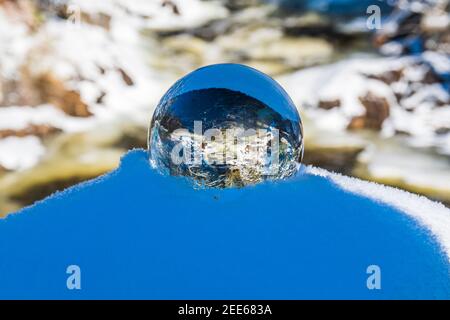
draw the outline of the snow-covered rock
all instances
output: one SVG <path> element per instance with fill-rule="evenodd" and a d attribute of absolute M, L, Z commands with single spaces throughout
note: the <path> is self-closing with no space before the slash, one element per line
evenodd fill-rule
<path fill-rule="evenodd" d="M 125 118 L 145 126 L 162 92 L 168 87 L 173 79 L 155 70 L 145 67 L 148 63 L 147 47 L 143 45 L 141 30 L 175 30 L 202 25 L 211 20 L 227 17 L 228 12 L 220 3 L 195 0 L 183 1 L 175 5 L 170 1 L 126 1 L 122 0 L 102 1 L 76 0 L 72 1 L 38 1 L 29 11 L 40 9 L 45 21 L 30 27 L 22 17 L 24 11 L 21 2 L 0 4 L 0 107 L 0 130 L 24 130 L 27 126 L 39 124 L 50 125 L 64 132 L 85 131 L 100 125 Z M 6 149 L 11 143 L 5 143 L 0 158 L 0 165 L 9 169 L 29 167 L 39 162 L 40 152 L 23 154 L 26 159 L 20 158 L 19 152 L 15 155 L 22 165 L 12 165 L 10 160 L 15 149 Z M 21 140 L 17 139 L 15 148 L 24 149 L 29 144 Z"/>
<path fill-rule="evenodd" d="M 450 295 L 450 238 L 450 210 L 441 205 L 402 191 L 337 175 L 310 167 L 293 178 L 275 183 L 265 183 L 239 189 L 195 189 L 183 178 L 163 176 L 150 168 L 145 150 L 135 150 L 125 155 L 119 169 L 107 175 L 67 190 L 0 221 L 0 298 L 115 299 L 275 299 L 447 299 Z M 68 267 L 73 265 L 81 268 L 81 290 L 67 290 Z M 370 266 L 377 266 L 381 273 L 381 290 L 369 290 Z"/>
<path fill-rule="evenodd" d="M 381 133 L 385 138 L 397 134 L 409 134 L 411 146 L 434 147 L 443 154 L 450 154 L 450 133 L 445 130 L 450 128 L 450 95 L 428 63 L 431 55 L 436 58 L 437 53 L 424 53 L 424 58 L 420 57 L 385 58 L 375 57 L 357 57 L 334 64 L 310 68 L 278 78 L 296 103 L 312 118 L 318 126 L 325 130 L 368 129 L 381 129 Z M 445 67 L 446 57 L 442 56 L 441 68 Z M 356 124 L 359 119 L 363 120 L 360 125 Z"/>

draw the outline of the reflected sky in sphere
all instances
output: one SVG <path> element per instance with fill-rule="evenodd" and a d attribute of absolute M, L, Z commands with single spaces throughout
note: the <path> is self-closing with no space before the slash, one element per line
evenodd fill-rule
<path fill-rule="evenodd" d="M 165 174 L 189 177 L 197 186 L 214 187 L 241 187 L 267 180 L 283 179 L 292 176 L 299 168 L 303 153 L 303 137 L 301 121 L 297 109 L 285 91 L 270 77 L 252 68 L 236 64 L 220 64 L 201 68 L 187 75 L 174 84 L 163 97 L 155 110 L 149 131 L 149 161 L 154 168 Z"/>

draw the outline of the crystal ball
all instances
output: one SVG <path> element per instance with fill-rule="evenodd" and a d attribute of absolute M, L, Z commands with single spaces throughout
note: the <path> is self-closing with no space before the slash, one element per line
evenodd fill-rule
<path fill-rule="evenodd" d="M 261 72 L 247 66 L 236 64 L 218 64 L 204 67 L 190 73 L 179 80 L 165 93 L 156 108 L 149 128 L 148 143 L 149 161 L 152 167 L 164 174 L 187 177 L 197 186 L 222 188 L 231 187 L 241 187 L 268 180 L 286 179 L 296 173 L 300 166 L 304 150 L 302 124 L 296 107 L 284 89 L 273 79 Z"/>

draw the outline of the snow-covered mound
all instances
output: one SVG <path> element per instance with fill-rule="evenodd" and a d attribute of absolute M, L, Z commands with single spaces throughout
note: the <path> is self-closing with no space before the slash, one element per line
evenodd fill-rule
<path fill-rule="evenodd" d="M 209 298 L 285 299 L 306 298 L 450 298 L 449 255 L 450 211 L 436 203 L 398 190 L 342 177 L 315 168 L 308 168 L 289 180 L 238 189 L 214 189 L 196 190 L 182 178 L 162 176 L 150 168 L 145 150 L 135 150 L 125 155 L 119 169 L 103 177 L 74 187 L 0 221 L 0 298 L 179 298 L 186 299 Z M 67 290 L 67 267 L 77 265 L 81 271 L 81 290 Z M 367 286 L 367 268 L 374 265 L 381 269 L 381 289 L 369 290 Z"/>

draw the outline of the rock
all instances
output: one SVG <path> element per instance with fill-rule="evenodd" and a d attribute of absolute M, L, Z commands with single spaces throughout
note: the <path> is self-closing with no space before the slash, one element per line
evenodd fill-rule
<path fill-rule="evenodd" d="M 445 80 L 432 63 L 439 65 L 445 64 L 447 58 L 444 55 L 428 52 L 419 58 L 406 64 L 400 68 L 393 68 L 380 74 L 374 73 L 364 75 L 368 78 L 381 81 L 390 86 L 399 104 L 404 110 L 409 111 L 413 110 L 423 102 L 431 102 L 433 107 L 439 107 L 447 105 L 450 101 L 449 97 L 444 93 L 436 93 L 437 87 L 441 87 L 445 90 L 446 85 Z M 420 99 L 412 103 L 408 102 L 408 98 L 412 97 L 421 91 L 423 92 L 418 95 Z M 428 94 L 423 94 L 428 86 Z M 424 56 L 428 57 L 427 61 Z M 431 55 L 434 60 L 430 59 Z M 433 60 L 440 61 L 437 63 Z"/>
<path fill-rule="evenodd" d="M 362 116 L 358 116 L 353 118 L 347 128 L 351 130 L 358 129 L 364 129 L 381 130 L 382 125 L 385 119 L 389 117 L 390 111 L 390 107 L 388 102 L 386 98 L 377 96 L 370 92 L 367 95 L 359 98 L 360 102 L 364 106 L 366 110 L 366 114 Z"/>
<path fill-rule="evenodd" d="M 224 4 L 227 9 L 234 12 L 235 11 L 239 11 L 249 7 L 252 7 L 257 5 L 260 4 L 260 0 L 226 0 Z"/>
<path fill-rule="evenodd" d="M 399 136 L 403 136 L 408 137 L 406 136 L 411 136 L 411 133 L 407 131 L 398 129 L 395 129 L 395 134 Z"/>
<path fill-rule="evenodd" d="M 334 49 L 333 45 L 324 39 L 311 37 L 285 37 L 281 34 L 272 34 L 263 29 L 259 29 L 244 35 L 238 35 L 236 36 L 248 39 L 242 39 L 249 44 L 245 50 L 242 50 L 242 46 L 237 46 L 237 43 L 232 44 L 230 40 L 234 37 L 235 33 L 231 35 L 232 38 L 228 38 L 227 48 L 238 52 L 242 52 L 249 60 L 284 61 L 285 64 L 294 68 L 299 68 L 327 62 L 331 60 Z M 259 41 L 254 40 L 259 36 Z"/>
<path fill-rule="evenodd" d="M 105 93 L 103 90 L 96 100 L 97 105 L 98 104 L 102 104 L 106 95 L 106 91 Z"/>
<path fill-rule="evenodd" d="M 450 18 L 448 14 L 450 7 L 450 1 L 425 1 L 412 0 L 398 2 L 397 7 L 387 19 L 383 27 L 377 31 L 374 40 L 375 45 L 383 48 L 392 43 L 396 43 L 398 47 L 397 53 L 419 53 L 425 50 L 439 51 L 449 53 L 450 37 Z"/>
<path fill-rule="evenodd" d="M 450 133 L 450 128 L 445 127 L 441 127 L 441 128 L 436 129 L 435 133 L 438 135 L 445 135 Z"/>
<path fill-rule="evenodd" d="M 23 137 L 27 136 L 32 135 L 42 138 L 46 137 L 53 134 L 61 132 L 63 130 L 47 125 L 38 125 L 32 124 L 24 128 L 19 130 L 7 129 L 0 130 L 0 139 L 1 139 L 12 136 L 19 137 Z"/>
<path fill-rule="evenodd" d="M 122 78 L 126 85 L 130 86 L 134 85 L 134 81 L 132 79 L 122 68 L 118 68 L 118 70 Z"/>
<path fill-rule="evenodd" d="M 57 17 L 64 20 L 79 19 L 79 22 L 87 23 L 93 25 L 99 26 L 108 30 L 109 30 L 111 21 L 111 16 L 105 13 L 101 12 L 94 12 L 96 13 L 82 11 L 77 5 L 72 3 L 68 1 L 48 0 L 41 0 L 37 2 L 41 13 L 49 17 Z"/>
<path fill-rule="evenodd" d="M 94 25 L 99 26 L 105 29 L 109 30 L 110 28 L 111 20 L 111 16 L 108 15 L 100 12 L 94 15 L 82 12 L 80 15 L 81 21 Z"/>
<path fill-rule="evenodd" d="M 64 83 L 49 73 L 37 77 L 34 84 L 39 94 L 42 103 L 49 103 L 56 106 L 69 115 L 77 117 L 88 117 L 92 115 L 88 108 L 87 104 L 83 102 L 79 93 L 73 90 L 67 89 Z"/>
<path fill-rule="evenodd" d="M 137 127 L 135 128 L 128 128 L 124 129 L 121 135 L 112 145 L 113 147 L 118 148 L 124 150 L 131 150 L 137 148 L 147 149 L 148 145 L 147 136 L 148 128 L 144 127 Z"/>
<path fill-rule="evenodd" d="M 323 16 L 319 15 L 315 13 L 309 13 L 307 14 L 298 16 L 296 15 L 285 18 L 282 22 L 283 32 L 288 36 L 327 36 L 337 35 L 330 20 Z"/>
<path fill-rule="evenodd" d="M 440 82 L 440 80 L 438 76 L 431 68 L 429 69 L 428 69 L 424 76 L 422 82 L 426 84 L 431 84 L 435 83 Z"/>
<path fill-rule="evenodd" d="M 357 116 L 352 118 L 347 128 L 347 129 L 352 130 L 358 129 L 362 129 L 366 128 L 365 116 Z"/>
<path fill-rule="evenodd" d="M 379 80 L 389 85 L 395 82 L 397 82 L 402 78 L 403 74 L 403 69 L 399 69 L 397 70 L 390 70 L 380 74 L 371 74 L 366 76 L 369 78 Z"/>
<path fill-rule="evenodd" d="M 318 104 L 318 107 L 322 109 L 329 110 L 334 108 L 339 107 L 341 106 L 341 102 L 340 99 L 336 99 L 334 100 L 320 100 Z"/>
<path fill-rule="evenodd" d="M 18 79 L 3 79 L 3 84 L 0 78 L 0 107 L 13 106 L 17 106 L 38 105 L 40 102 L 39 96 L 36 93 L 22 77 Z"/>
<path fill-rule="evenodd" d="M 162 6 L 165 7 L 170 7 L 172 10 L 173 14 L 178 15 L 180 15 L 180 11 L 177 5 L 173 1 L 169 0 L 163 0 L 162 2 Z"/>
<path fill-rule="evenodd" d="M 210 42 L 215 40 L 219 36 L 231 31 L 235 27 L 230 19 L 225 19 L 221 20 L 212 21 L 204 26 L 197 27 L 187 31 L 187 33 L 191 34 L 196 37 Z M 179 32 L 179 34 L 186 33 L 184 32 Z"/>
<path fill-rule="evenodd" d="M 112 137 L 100 129 L 95 133 L 84 134 L 80 133 L 72 134 L 68 133 L 54 136 L 47 145 L 51 146 L 46 150 L 45 156 L 38 164 L 28 169 L 7 171 L 0 179 L 0 216 L 37 201 L 48 195 L 80 182 L 96 177 L 116 168 L 123 152 L 123 148 L 111 147 L 120 137 L 121 129 L 114 125 L 113 131 L 116 136 Z M 14 204 L 15 208 L 10 211 L 8 203 Z"/>
<path fill-rule="evenodd" d="M 305 154 L 302 162 L 307 165 L 312 165 L 329 170 L 329 171 L 338 172 L 343 174 L 350 175 L 357 162 L 357 156 L 365 149 L 362 147 L 327 147 L 315 146 L 308 148 L 308 145 Z"/>
<path fill-rule="evenodd" d="M 33 186 L 26 190 L 22 193 L 17 194 L 11 197 L 11 201 L 12 200 L 19 203 L 23 206 L 30 205 L 39 200 L 43 199 L 48 196 L 56 192 L 61 191 L 81 182 L 97 177 L 96 176 L 91 176 L 79 177 L 75 176 L 64 179 L 49 181 L 42 184 L 41 185 L 37 184 Z"/>
<path fill-rule="evenodd" d="M 48 15 L 53 14 L 57 15 L 62 18 L 67 14 L 66 5 L 67 7 L 67 0 L 38 0 L 37 3 L 38 9 L 39 9 L 41 13 L 46 14 Z"/>
<path fill-rule="evenodd" d="M 21 0 L 0 0 L 0 7 L 3 7 L 8 16 L 17 22 L 20 22 L 27 26 L 30 30 L 34 30 L 39 26 L 39 22 L 36 5 L 33 1 Z"/>

